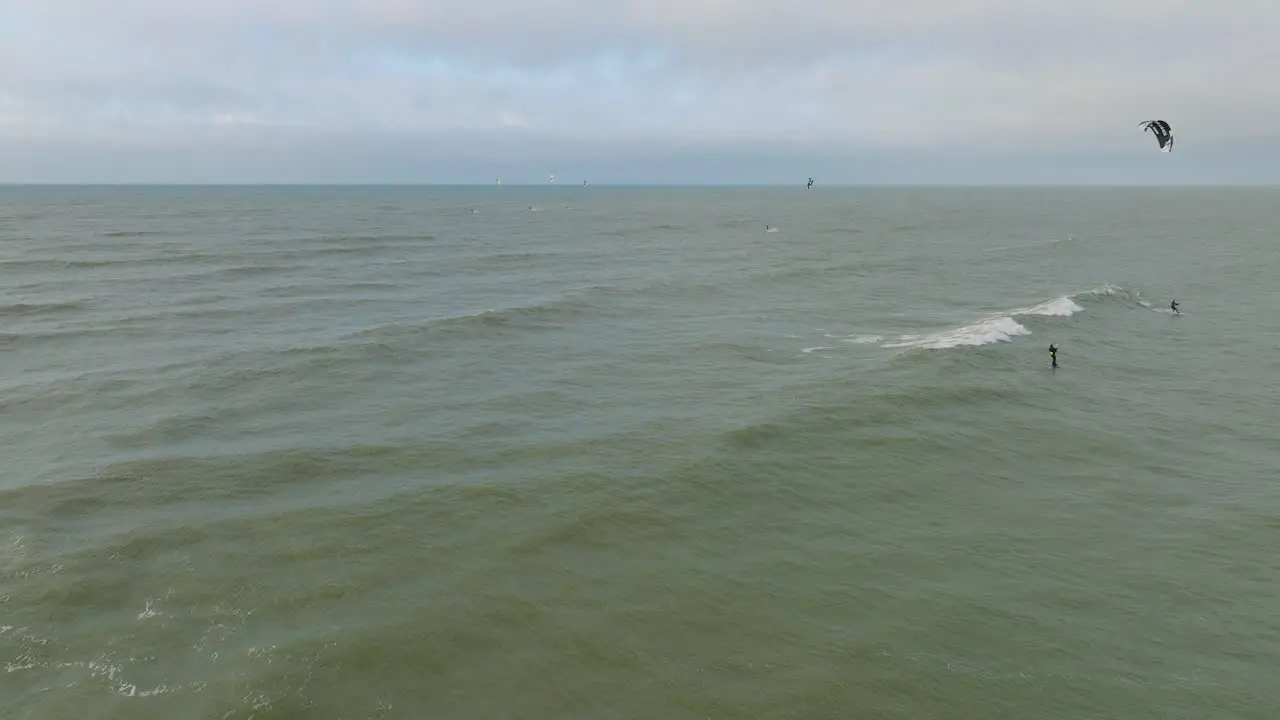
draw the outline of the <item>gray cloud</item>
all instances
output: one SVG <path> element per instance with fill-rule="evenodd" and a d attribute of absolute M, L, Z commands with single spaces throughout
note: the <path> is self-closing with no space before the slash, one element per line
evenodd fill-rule
<path fill-rule="evenodd" d="M 176 143 L 222 143 L 214 158 L 271 150 L 277 162 L 308 168 L 321 152 L 361 174 L 375 148 L 410 137 L 419 145 L 448 143 L 420 180 L 475 173 L 499 146 L 513 165 L 540 163 L 538 146 L 555 147 L 569 163 L 617 154 L 617 162 L 641 162 L 609 147 L 623 141 L 706 162 L 728 162 L 725 146 L 774 168 L 777 152 L 808 158 L 858 156 L 937 168 L 962 155 L 1031 163 L 1031 157 L 1091 157 L 1100 177 L 1136 172 L 1137 162 L 1153 163 L 1154 141 L 1136 127 L 1138 121 L 1160 116 L 1174 123 L 1178 149 L 1155 160 L 1188 176 L 1280 179 L 1280 170 L 1260 159 L 1280 144 L 1280 86 L 1270 75 L 1280 64 L 1280 3 L 1246 0 L 1215 4 L 1199 0 L 856 0 L 799 2 L 778 0 L 543 0 L 537 3 L 496 0 L 116 0 L 8 0 L 0 13 L 0 180 L 21 180 L 20 158 L 39 164 L 32 137 L 49 138 L 46 154 L 73 138 L 86 169 L 127 147 L 135 154 L 116 158 L 118 173 Z M 1244 140 L 1261 152 L 1256 168 L 1235 147 Z M 328 133 L 367 150 L 365 156 L 343 152 Z"/>

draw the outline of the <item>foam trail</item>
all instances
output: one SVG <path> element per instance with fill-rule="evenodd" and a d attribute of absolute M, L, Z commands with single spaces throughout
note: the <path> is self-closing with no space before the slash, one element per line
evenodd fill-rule
<path fill-rule="evenodd" d="M 976 346 L 1009 341 L 1015 336 L 1027 335 L 1031 332 L 1008 315 L 985 320 L 949 331 L 928 335 L 917 339 L 910 336 L 902 336 L 895 342 L 882 344 L 886 348 L 908 348 L 913 347 L 935 349 L 945 349 L 963 346 Z"/>
<path fill-rule="evenodd" d="M 1012 311 L 1010 315 L 1015 317 L 1028 315 L 1051 316 L 1070 316 L 1083 310 L 1070 296 L 1065 296 L 1031 307 Z"/>
<path fill-rule="evenodd" d="M 1146 299 L 1140 290 L 1131 290 L 1105 283 L 1103 286 L 1088 293 L 1096 297 L 1103 297 L 1116 298 L 1127 301 L 1149 310 L 1166 314 L 1173 314 L 1171 309 L 1162 301 L 1159 305 L 1155 305 Z"/>
<path fill-rule="evenodd" d="M 1100 287 L 1085 293 L 1081 293 L 1099 297 L 1116 297 L 1129 300 L 1138 304 L 1144 307 L 1151 307 L 1149 302 L 1144 299 L 1140 291 L 1131 291 L 1121 287 L 1113 285 L 1109 283 L 1105 283 Z"/>
<path fill-rule="evenodd" d="M 1030 331 L 1014 318 L 1032 316 L 1069 317 L 1084 310 L 1075 300 L 1076 296 L 1066 295 L 1032 306 L 1012 310 L 952 330 L 924 335 L 901 335 L 888 342 L 880 335 L 863 335 L 845 339 L 844 342 L 864 344 L 877 344 L 885 348 L 916 348 L 945 349 L 964 346 L 977 346 L 1000 342 L 1007 342 L 1018 336 L 1031 335 Z M 1095 295 L 1109 295 L 1123 293 L 1121 289 L 1107 285 L 1087 293 Z"/>

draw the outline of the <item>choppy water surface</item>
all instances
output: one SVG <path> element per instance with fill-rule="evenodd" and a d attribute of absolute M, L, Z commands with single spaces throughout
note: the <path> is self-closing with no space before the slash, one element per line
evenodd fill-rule
<path fill-rule="evenodd" d="M 0 717 L 66 718 L 1274 718 L 1280 653 L 1280 358 L 1279 189 L 1119 189 L 103 188 L 0 188 L 0 688 Z M 1049 368 L 1048 343 L 1060 346 L 1059 369 Z"/>

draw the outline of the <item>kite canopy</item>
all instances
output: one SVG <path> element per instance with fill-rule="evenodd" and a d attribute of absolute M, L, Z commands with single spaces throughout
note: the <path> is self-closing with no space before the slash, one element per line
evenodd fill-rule
<path fill-rule="evenodd" d="M 1163 120 L 1150 120 L 1139 123 L 1139 127 L 1144 127 L 1144 131 L 1151 131 L 1155 135 L 1160 150 L 1166 152 L 1171 152 L 1173 144 L 1173 138 L 1171 132 L 1171 128 L 1168 122 Z"/>

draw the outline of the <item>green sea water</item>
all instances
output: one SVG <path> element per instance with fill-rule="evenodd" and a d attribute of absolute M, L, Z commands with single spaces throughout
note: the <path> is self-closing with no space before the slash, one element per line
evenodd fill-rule
<path fill-rule="evenodd" d="M 1273 719 L 1280 704 L 1280 430 L 1280 189 L 640 188 L 502 186 L 470 188 L 0 187 L 0 718 L 496 718 Z"/>

